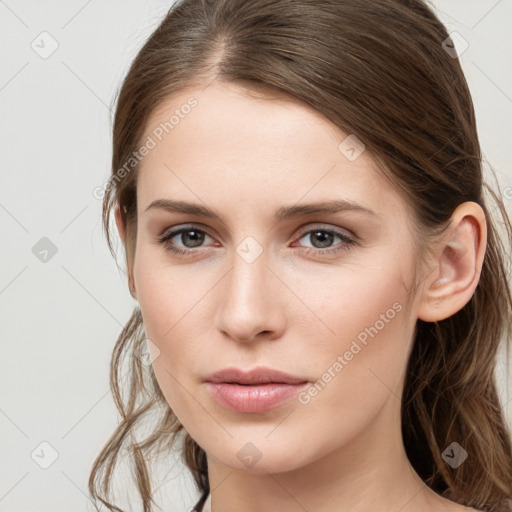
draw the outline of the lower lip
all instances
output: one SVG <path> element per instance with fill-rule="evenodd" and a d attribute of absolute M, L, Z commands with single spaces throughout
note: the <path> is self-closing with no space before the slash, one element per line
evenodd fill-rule
<path fill-rule="evenodd" d="M 258 413 L 270 410 L 274 408 L 293 397 L 302 389 L 306 386 L 307 382 L 299 384 L 293 384 L 273 383 L 254 385 L 245 385 L 230 383 L 215 383 L 207 382 L 207 388 L 214 399 L 222 406 L 233 411 L 245 413 Z"/>

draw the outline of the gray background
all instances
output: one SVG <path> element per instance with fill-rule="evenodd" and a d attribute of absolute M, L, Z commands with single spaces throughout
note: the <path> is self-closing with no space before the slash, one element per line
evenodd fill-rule
<path fill-rule="evenodd" d="M 0 42 L 1 46 L 0 99 L 1 154 L 0 223 L 2 235 L 0 286 L 1 329 L 0 380 L 0 512 L 93 511 L 87 496 L 87 483 L 91 462 L 118 422 L 108 383 L 109 360 L 116 338 L 136 303 L 129 294 L 124 273 L 118 269 L 106 246 L 101 227 L 100 202 L 92 192 L 108 178 L 111 155 L 111 117 L 109 109 L 113 95 L 138 49 L 167 12 L 171 2 L 155 1 L 10 1 L 0 1 Z M 512 208 L 512 65 L 512 0 L 444 0 L 434 2 L 449 31 L 457 31 L 470 45 L 460 57 L 473 96 L 484 155 L 496 171 L 509 212 Z M 188 473 L 178 461 L 166 461 L 166 483 L 156 494 L 165 511 L 185 511 L 195 503 L 197 492 Z M 512 388 L 507 383 L 500 358 L 499 379 L 507 416 L 512 419 Z M 54 43 L 59 46 L 47 59 L 43 52 L 51 50 Z M 55 255 L 43 237 L 50 239 Z"/>

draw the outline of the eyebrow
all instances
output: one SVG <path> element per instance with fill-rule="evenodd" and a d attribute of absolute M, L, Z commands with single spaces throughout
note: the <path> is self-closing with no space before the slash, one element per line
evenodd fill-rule
<path fill-rule="evenodd" d="M 342 211 L 354 211 L 363 212 L 372 215 L 377 215 L 374 211 L 360 204 L 351 201 L 340 199 L 335 199 L 327 202 L 319 202 L 299 205 L 283 206 L 278 209 L 274 215 L 274 219 L 279 222 L 290 219 L 304 216 L 322 213 L 336 213 Z M 144 210 L 147 211 L 153 209 L 163 209 L 170 212 L 183 213 L 210 218 L 222 221 L 220 214 L 214 210 L 201 205 L 187 202 L 167 199 L 156 199 Z"/>

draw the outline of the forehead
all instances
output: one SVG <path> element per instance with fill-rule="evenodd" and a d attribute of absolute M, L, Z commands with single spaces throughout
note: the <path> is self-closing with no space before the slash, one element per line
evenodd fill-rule
<path fill-rule="evenodd" d="M 163 196 L 219 204 L 227 201 L 245 208 L 244 213 L 253 213 L 266 206 L 288 204 L 303 201 L 337 197 L 363 204 L 380 214 L 393 211 L 404 213 L 405 205 L 397 193 L 380 173 L 369 152 L 363 150 L 353 135 L 345 133 L 314 109 L 299 100 L 283 95 L 273 97 L 261 96 L 231 84 L 213 82 L 206 87 L 183 90 L 167 98 L 152 114 L 147 124 L 143 141 L 152 140 L 153 147 L 140 163 L 137 193 L 142 209 L 155 199 Z M 356 150 L 347 153 L 349 146 Z"/>

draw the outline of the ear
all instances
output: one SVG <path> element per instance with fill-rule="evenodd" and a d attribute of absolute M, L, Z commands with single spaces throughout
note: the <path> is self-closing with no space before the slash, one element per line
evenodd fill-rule
<path fill-rule="evenodd" d="M 485 254 L 487 243 L 487 225 L 483 209 L 476 202 L 465 202 L 458 206 L 451 217 L 451 223 L 439 244 L 434 261 L 431 261 L 433 269 L 421 285 L 417 314 L 419 319 L 429 322 L 439 321 L 450 317 L 463 308 L 470 300 L 478 284 Z"/>
<path fill-rule="evenodd" d="M 124 246 L 125 244 L 126 234 L 125 230 L 125 226 L 122 217 L 120 208 L 121 208 L 119 204 L 118 203 L 115 209 L 115 219 L 117 228 L 121 239 L 123 243 Z"/>
<path fill-rule="evenodd" d="M 121 208 L 119 203 L 115 209 L 115 220 L 118 231 L 126 252 L 126 227 L 121 214 Z M 128 277 L 128 284 L 130 293 L 133 298 L 137 301 L 136 291 L 133 277 L 132 273 L 128 267 L 127 273 Z M 128 261 L 126 265 L 129 265 Z M 126 212 L 126 208 L 124 211 Z"/>

